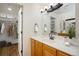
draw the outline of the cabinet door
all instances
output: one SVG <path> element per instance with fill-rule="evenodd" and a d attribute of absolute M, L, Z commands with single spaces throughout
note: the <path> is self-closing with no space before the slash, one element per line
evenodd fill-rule
<path fill-rule="evenodd" d="M 42 56 L 43 48 L 42 47 L 42 43 L 41 42 L 35 41 L 35 55 L 38 56 Z"/>
<path fill-rule="evenodd" d="M 57 56 L 68 56 L 70 55 L 61 51 L 57 51 Z"/>
<path fill-rule="evenodd" d="M 35 54 L 35 40 L 31 39 L 31 55 L 34 56 Z"/>
<path fill-rule="evenodd" d="M 56 56 L 56 49 L 48 46 L 48 45 L 43 44 L 43 56 Z"/>

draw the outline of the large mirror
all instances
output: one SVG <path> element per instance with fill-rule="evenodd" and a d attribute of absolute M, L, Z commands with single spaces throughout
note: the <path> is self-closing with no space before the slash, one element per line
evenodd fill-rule
<path fill-rule="evenodd" d="M 63 31 L 64 29 L 67 33 L 69 31 L 70 27 L 74 27 L 75 28 L 76 21 L 75 18 L 69 18 L 71 19 L 66 19 L 63 23 Z"/>
<path fill-rule="evenodd" d="M 56 11 L 52 12 L 52 15 L 50 17 L 50 33 L 52 31 L 56 33 L 61 36 L 69 36 L 70 39 L 75 38 L 75 32 L 76 34 L 75 27 L 76 22 L 75 17 L 75 4 L 73 3 L 71 4 L 66 4 L 66 6 L 59 8 L 61 9 L 55 10 Z"/>

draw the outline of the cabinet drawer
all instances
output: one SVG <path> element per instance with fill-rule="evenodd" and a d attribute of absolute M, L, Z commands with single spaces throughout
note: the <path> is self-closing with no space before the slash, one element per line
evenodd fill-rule
<path fill-rule="evenodd" d="M 56 56 L 56 49 L 44 44 L 43 45 L 43 56 Z"/>
<path fill-rule="evenodd" d="M 35 56 L 42 56 L 42 52 L 43 48 L 42 47 L 42 43 L 38 41 L 35 41 Z"/>

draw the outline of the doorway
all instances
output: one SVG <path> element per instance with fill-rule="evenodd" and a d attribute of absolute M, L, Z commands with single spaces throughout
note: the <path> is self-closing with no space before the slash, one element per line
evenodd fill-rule
<path fill-rule="evenodd" d="M 19 56 L 23 54 L 22 51 L 22 6 L 18 4 L 12 3 L 0 3 L 0 56 Z"/>

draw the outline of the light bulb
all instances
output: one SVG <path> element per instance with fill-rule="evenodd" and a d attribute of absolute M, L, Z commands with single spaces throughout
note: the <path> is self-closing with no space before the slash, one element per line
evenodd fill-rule
<path fill-rule="evenodd" d="M 44 11 L 42 8 L 40 11 Z"/>
<path fill-rule="evenodd" d="M 12 11 L 12 9 L 10 8 L 7 9 L 10 11 Z"/>
<path fill-rule="evenodd" d="M 46 9 L 48 9 L 48 6 L 43 7 Z"/>
<path fill-rule="evenodd" d="M 50 5 L 55 6 L 59 3 L 50 3 Z"/>

